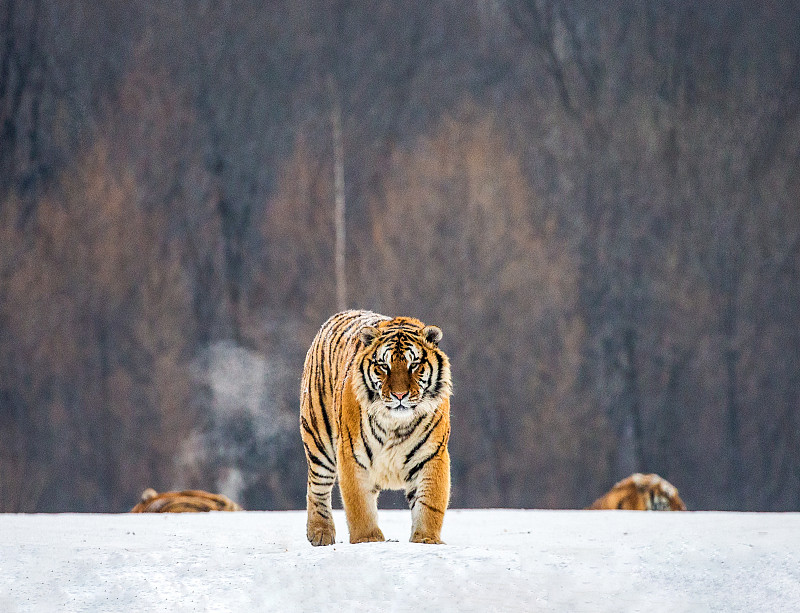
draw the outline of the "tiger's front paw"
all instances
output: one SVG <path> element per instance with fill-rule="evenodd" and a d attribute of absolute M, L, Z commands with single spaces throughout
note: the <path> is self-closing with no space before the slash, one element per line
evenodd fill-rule
<path fill-rule="evenodd" d="M 382 542 L 386 540 L 381 530 L 376 528 L 370 531 L 365 534 L 355 535 L 351 535 L 350 540 L 351 544 L 363 543 L 368 542 Z"/>
<path fill-rule="evenodd" d="M 409 541 L 413 543 L 432 544 L 446 544 L 437 537 L 435 537 L 418 533 L 413 533 Z"/>
<path fill-rule="evenodd" d="M 309 522 L 307 529 L 307 537 L 310 543 L 314 546 L 321 546 L 330 545 L 335 542 L 335 528 L 332 522 L 325 522 L 320 520 L 315 522 Z"/>

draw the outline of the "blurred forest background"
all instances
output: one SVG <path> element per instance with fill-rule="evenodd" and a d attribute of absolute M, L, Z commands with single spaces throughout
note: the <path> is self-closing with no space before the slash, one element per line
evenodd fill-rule
<path fill-rule="evenodd" d="M 453 507 L 582 507 L 634 470 L 657 472 L 674 483 L 691 509 L 800 510 L 800 6 L 798 1 L 377 0 L 373 2 L 278 0 L 0 0 L 0 511 L 126 511 L 145 488 L 197 487 L 226 493 L 250 509 L 305 508 L 305 465 L 298 427 L 298 389 L 304 354 L 318 326 L 344 303 L 392 315 L 409 314 L 441 327 L 453 367 Z M 344 203 L 344 283 L 336 283 L 336 192 Z"/>

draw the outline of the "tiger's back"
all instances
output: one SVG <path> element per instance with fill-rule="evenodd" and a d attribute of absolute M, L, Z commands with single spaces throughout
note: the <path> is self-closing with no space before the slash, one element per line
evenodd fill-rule
<path fill-rule="evenodd" d="M 131 509 L 130 513 L 175 513 L 221 511 L 242 511 L 241 507 L 224 495 L 211 493 L 201 490 L 189 490 L 164 492 L 159 494 L 153 488 L 148 488 L 142 493 L 140 502 Z"/>
<path fill-rule="evenodd" d="M 412 512 L 413 526 L 412 539 L 421 542 L 438 542 L 443 516 L 449 497 L 449 458 L 448 454 L 450 377 L 449 359 L 438 347 L 442 331 L 412 318 L 391 318 L 368 311 L 345 311 L 330 318 L 315 336 L 307 355 L 302 378 L 300 424 L 308 465 L 307 501 L 309 541 L 315 545 L 331 544 L 335 539 L 330 500 L 333 484 L 339 480 L 352 543 L 384 539 L 377 525 L 377 496 L 382 489 L 404 489 Z"/>
<path fill-rule="evenodd" d="M 301 384 L 301 430 L 306 451 L 318 466 L 335 465 L 336 443 L 338 439 L 338 404 L 334 403 L 335 390 L 342 382 L 341 374 L 345 372 L 359 345 L 358 332 L 363 326 L 373 326 L 390 318 L 368 311 L 345 311 L 335 315 L 325 322 L 313 340 L 306 357 Z"/>

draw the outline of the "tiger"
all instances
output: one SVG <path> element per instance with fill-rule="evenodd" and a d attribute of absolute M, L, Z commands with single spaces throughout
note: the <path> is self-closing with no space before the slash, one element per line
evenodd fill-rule
<path fill-rule="evenodd" d="M 630 476 L 616 483 L 610 491 L 595 501 L 588 509 L 593 510 L 606 510 L 611 509 L 653 511 L 687 511 L 686 507 L 679 495 L 677 488 L 657 474 L 649 474 L 635 473 Z"/>
<path fill-rule="evenodd" d="M 334 544 L 336 536 L 331 504 L 331 490 L 338 479 L 351 544 L 386 540 L 378 525 L 377 500 L 381 490 L 402 489 L 412 514 L 411 543 L 441 544 L 441 530 L 450 495 L 450 461 L 449 456 L 451 376 L 449 357 L 439 348 L 443 330 L 410 317 L 391 317 L 364 310 L 347 310 L 332 316 L 323 324 L 313 340 L 306 357 L 301 382 L 300 427 L 307 463 L 307 538 L 314 547 Z"/>
<path fill-rule="evenodd" d="M 201 490 L 195 490 L 173 491 L 158 493 L 153 488 L 146 488 L 142 494 L 139 502 L 131 509 L 130 513 L 174 513 L 220 511 L 241 511 L 242 507 L 224 495 L 211 493 Z"/>

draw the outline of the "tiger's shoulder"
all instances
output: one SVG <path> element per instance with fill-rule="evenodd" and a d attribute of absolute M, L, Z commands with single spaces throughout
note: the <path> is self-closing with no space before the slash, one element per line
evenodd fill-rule
<path fill-rule="evenodd" d="M 376 326 L 383 322 L 391 321 L 390 317 L 368 310 L 346 310 L 333 315 L 323 323 L 316 335 L 312 344 L 312 350 L 314 345 L 324 345 L 329 347 L 340 346 L 351 346 L 359 344 L 359 332 L 366 327 Z"/>

